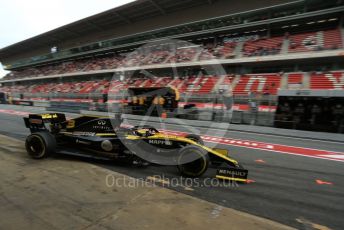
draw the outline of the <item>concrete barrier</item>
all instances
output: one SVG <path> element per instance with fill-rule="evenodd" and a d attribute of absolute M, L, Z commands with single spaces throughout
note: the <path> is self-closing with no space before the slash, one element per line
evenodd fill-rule
<path fill-rule="evenodd" d="M 242 124 L 248 124 L 252 125 L 255 124 L 255 114 L 254 114 L 250 112 L 243 112 L 242 115 Z"/>
<path fill-rule="evenodd" d="M 273 121 L 273 117 L 274 119 L 273 114 L 272 114 L 268 112 L 260 112 L 257 114 L 256 125 L 265 126 L 273 126 L 274 120 Z"/>
<path fill-rule="evenodd" d="M 211 112 L 200 112 L 198 115 L 198 120 L 205 121 L 210 121 L 212 120 L 212 116 L 213 116 Z"/>
<path fill-rule="evenodd" d="M 50 110 L 60 112 L 76 113 L 80 113 L 80 110 L 89 110 L 90 108 L 90 103 L 86 103 L 64 102 L 50 102 L 50 107 L 49 105 L 48 110 Z"/>
<path fill-rule="evenodd" d="M 243 118 L 243 112 L 241 111 L 233 111 L 231 122 L 231 123 L 238 124 L 242 124 Z"/>

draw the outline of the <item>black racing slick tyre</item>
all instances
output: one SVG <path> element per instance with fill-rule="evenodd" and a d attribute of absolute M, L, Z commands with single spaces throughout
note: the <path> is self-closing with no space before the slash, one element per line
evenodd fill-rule
<path fill-rule="evenodd" d="M 177 162 L 179 171 L 183 176 L 190 177 L 198 177 L 204 174 L 208 168 L 209 164 L 209 157 L 207 153 L 207 152 L 200 148 L 195 146 L 187 146 L 180 150 Z"/>
<path fill-rule="evenodd" d="M 53 135 L 48 132 L 38 132 L 30 135 L 26 138 L 26 142 L 25 143 L 26 150 L 29 155 L 30 156 L 35 159 L 40 159 L 48 157 L 50 154 L 54 153 L 54 152 L 56 148 L 56 141 Z"/>
<path fill-rule="evenodd" d="M 188 134 L 186 137 L 186 138 L 191 140 L 201 145 L 204 145 L 204 142 L 200 136 L 195 134 Z"/>

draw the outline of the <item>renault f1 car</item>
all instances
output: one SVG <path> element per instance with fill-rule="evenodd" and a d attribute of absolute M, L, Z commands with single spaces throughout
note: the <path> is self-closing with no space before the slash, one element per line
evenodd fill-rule
<path fill-rule="evenodd" d="M 26 139 L 25 146 L 28 154 L 35 159 L 41 159 L 47 157 L 51 154 L 66 154 L 79 155 L 112 160 L 119 162 L 124 162 L 143 165 L 153 164 L 164 165 L 175 165 L 183 176 L 192 177 L 200 177 L 211 167 L 216 169 L 216 178 L 233 181 L 246 182 L 247 180 L 248 171 L 242 168 L 237 161 L 230 157 L 227 150 L 219 149 L 213 149 L 205 146 L 200 136 L 192 134 L 184 137 L 169 135 L 160 132 L 152 126 L 138 126 L 127 128 L 121 126 L 121 120 L 117 118 L 93 116 L 82 116 L 74 119 L 66 120 L 65 114 L 57 113 L 50 113 L 48 114 L 32 114 L 24 118 L 25 126 L 29 128 L 31 133 Z"/>

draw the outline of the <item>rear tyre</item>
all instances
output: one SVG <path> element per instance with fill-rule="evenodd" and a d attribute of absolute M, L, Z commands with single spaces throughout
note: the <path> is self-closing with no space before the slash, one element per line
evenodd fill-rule
<path fill-rule="evenodd" d="M 204 145 L 204 142 L 200 136 L 195 134 L 188 134 L 186 137 L 186 138 L 191 140 L 201 145 Z"/>
<path fill-rule="evenodd" d="M 53 135 L 48 132 L 38 132 L 30 135 L 26 138 L 26 142 L 25 143 L 26 150 L 29 155 L 30 156 L 35 159 L 40 159 L 48 157 L 50 154 L 54 153 L 54 152 L 56 148 L 56 141 Z"/>
<path fill-rule="evenodd" d="M 207 152 L 200 148 L 195 146 L 186 146 L 181 150 L 179 155 L 178 158 L 178 169 L 180 173 L 184 176 L 189 177 L 198 177 L 204 174 L 208 168 L 209 164 L 209 157 L 207 153 Z"/>

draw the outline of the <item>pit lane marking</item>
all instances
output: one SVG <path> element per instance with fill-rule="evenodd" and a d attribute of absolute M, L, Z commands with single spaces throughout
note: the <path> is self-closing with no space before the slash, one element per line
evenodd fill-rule
<path fill-rule="evenodd" d="M 212 127 L 207 128 L 201 127 L 196 127 L 200 130 L 211 130 L 219 132 L 228 133 L 238 133 L 247 134 L 251 134 L 259 136 L 269 136 L 276 137 L 276 135 L 272 134 L 268 134 L 252 132 L 248 131 L 232 130 L 228 130 L 224 131 L 224 130 Z M 318 142 L 325 143 L 333 143 L 337 145 L 344 145 L 344 142 L 327 140 L 316 139 L 306 138 L 297 137 L 285 136 L 280 136 L 281 138 L 286 139 L 293 139 L 307 141 L 315 142 L 320 143 Z M 173 124 L 169 124 L 167 125 L 172 125 L 173 127 Z M 151 122 L 149 123 L 153 123 L 155 122 Z"/>
<path fill-rule="evenodd" d="M 258 159 L 254 161 L 257 163 L 265 164 L 267 162 L 261 159 Z"/>
<path fill-rule="evenodd" d="M 336 155 L 319 155 L 326 158 L 336 159 L 340 160 L 344 160 L 344 155 L 340 154 Z"/>
<path fill-rule="evenodd" d="M 228 138 L 203 135 L 201 135 L 202 139 L 207 142 L 218 144 L 229 145 L 246 148 L 275 152 L 292 155 L 309 157 L 334 161 L 340 162 L 344 162 L 344 152 L 337 152 L 318 149 L 308 148 L 302 147 L 290 146 L 278 144 L 273 144 L 261 142 L 254 142 L 245 140 Z M 166 130 L 162 130 L 164 133 L 177 136 L 184 136 L 187 134 L 184 132 L 172 131 Z"/>
<path fill-rule="evenodd" d="M 297 217 L 296 221 L 303 225 L 305 228 L 306 229 L 324 230 L 332 230 L 326 226 L 314 223 L 302 217 L 298 218 Z"/>
<path fill-rule="evenodd" d="M 318 178 L 315 182 L 320 185 L 333 185 L 333 183 L 332 182 L 324 181 L 319 179 Z"/>

